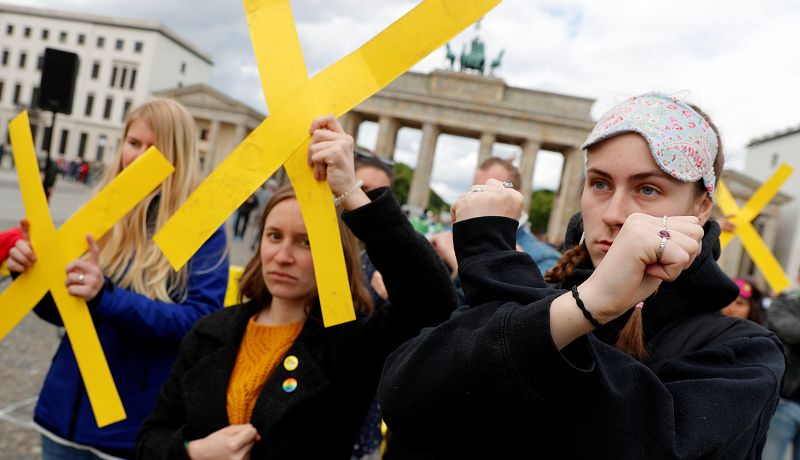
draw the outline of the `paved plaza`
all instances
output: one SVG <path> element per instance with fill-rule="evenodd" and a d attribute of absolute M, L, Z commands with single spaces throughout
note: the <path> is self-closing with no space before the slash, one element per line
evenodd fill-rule
<path fill-rule="evenodd" d="M 0 343 L 0 459 L 17 459 L 40 458 L 39 436 L 31 424 L 33 410 L 38 393 L 62 334 L 63 330 L 46 323 L 31 313 Z M 83 185 L 59 180 L 56 185 L 51 204 L 51 213 L 57 227 L 91 197 L 91 189 Z M 24 213 L 15 171 L 7 169 L 0 169 L 0 230 L 17 225 Z M 245 264 L 251 255 L 249 247 L 256 231 L 251 225 L 243 241 L 234 241 L 231 245 L 231 262 L 240 265 Z M 10 280 L 0 280 L 0 290 L 5 289 Z"/>

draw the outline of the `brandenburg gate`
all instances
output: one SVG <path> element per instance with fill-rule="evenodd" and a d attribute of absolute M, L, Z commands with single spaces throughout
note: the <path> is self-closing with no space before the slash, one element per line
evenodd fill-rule
<path fill-rule="evenodd" d="M 564 157 L 561 179 L 548 228 L 549 241 L 560 241 L 570 217 L 578 210 L 584 163 L 584 157 L 580 148 L 594 124 L 589 114 L 594 100 L 590 99 L 508 86 L 501 78 L 458 72 L 438 70 L 430 74 L 408 72 L 380 92 L 365 101 L 342 118 L 344 129 L 357 140 L 359 125 L 365 121 L 377 122 L 379 127 L 375 154 L 393 160 L 398 131 L 403 127 L 420 129 L 422 133 L 420 152 L 409 192 L 408 205 L 424 209 L 428 203 L 437 138 L 441 133 L 479 139 L 478 165 L 491 154 L 495 142 L 521 146 L 519 166 L 522 178 L 521 191 L 527 202 L 530 198 L 532 181 L 537 154 L 540 149 L 562 153 Z"/>

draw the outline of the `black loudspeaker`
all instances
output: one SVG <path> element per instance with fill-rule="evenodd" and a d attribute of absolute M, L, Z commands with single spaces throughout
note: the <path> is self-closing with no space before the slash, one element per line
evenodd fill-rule
<path fill-rule="evenodd" d="M 74 53 L 50 48 L 46 48 L 41 73 L 38 107 L 44 110 L 61 113 L 70 114 L 72 110 L 74 92 L 79 62 L 78 55 Z"/>

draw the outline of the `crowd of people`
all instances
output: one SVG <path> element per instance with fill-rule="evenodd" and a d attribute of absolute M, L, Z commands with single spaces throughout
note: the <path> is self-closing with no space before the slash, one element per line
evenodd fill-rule
<path fill-rule="evenodd" d="M 393 163 L 356 147 L 334 116 L 322 115 L 311 124 L 308 160 L 317 180 L 326 181 L 334 195 L 356 321 L 328 328 L 323 327 L 309 238 L 294 190 L 267 183 L 238 210 L 233 237 L 243 240 L 252 213 L 258 227 L 252 255 L 239 282 L 240 305 L 222 308 L 228 274 L 228 242 L 221 227 L 181 271 L 174 272 L 151 238 L 201 181 L 194 123 L 185 108 L 170 99 L 154 99 L 129 112 L 117 158 L 97 187 L 104 186 L 153 144 L 175 165 L 175 173 L 99 241 L 87 234 L 87 254 L 65 266 L 68 290 L 87 302 L 128 418 L 100 429 L 95 422 L 68 337 L 61 340 L 33 413 L 45 459 L 448 458 L 504 458 L 527 452 L 537 458 L 713 458 L 781 460 L 791 445 L 800 459 L 800 294 L 790 290 L 773 299 L 769 308 L 752 280 L 727 277 L 718 266 L 720 226 L 711 218 L 714 192 L 724 161 L 719 130 L 700 108 L 666 94 L 649 93 L 622 101 L 601 118 L 585 142 L 586 164 L 579 212 L 571 220 L 560 248 L 546 244 L 530 232 L 517 168 L 509 161 L 493 157 L 478 166 L 472 187 L 453 202 L 449 225 L 418 231 L 391 193 Z M 8 245 L 8 267 L 17 277 L 38 263 L 24 223 Z M 46 322 L 62 325 L 49 293 L 33 310 Z"/>

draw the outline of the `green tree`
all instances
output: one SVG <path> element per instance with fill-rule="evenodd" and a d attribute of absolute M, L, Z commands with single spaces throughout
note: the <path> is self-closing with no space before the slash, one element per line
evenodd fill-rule
<path fill-rule="evenodd" d="M 532 192 L 529 209 L 529 220 L 531 224 L 531 230 L 535 233 L 543 233 L 547 231 L 549 220 L 553 205 L 554 197 L 554 191 L 542 189 Z"/>
<path fill-rule="evenodd" d="M 414 171 L 414 169 L 403 163 L 396 162 L 394 172 L 395 176 L 392 191 L 401 204 L 407 203 L 409 191 Z M 449 211 L 450 205 L 441 198 L 435 191 L 431 190 L 430 193 L 428 208 L 432 210 L 435 214 L 443 211 Z"/>

